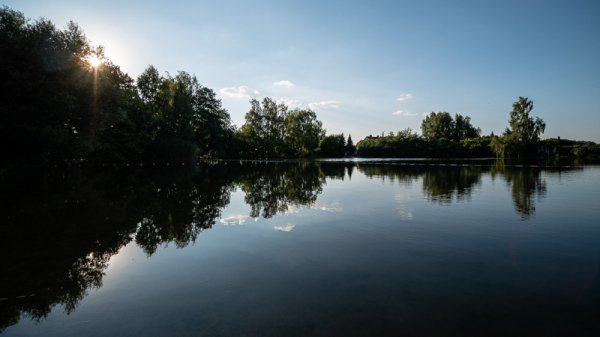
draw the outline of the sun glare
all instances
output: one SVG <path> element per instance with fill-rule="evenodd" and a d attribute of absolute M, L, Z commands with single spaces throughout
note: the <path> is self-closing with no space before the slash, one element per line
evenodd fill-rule
<path fill-rule="evenodd" d="M 96 56 L 94 55 L 93 55 L 89 57 L 88 56 L 87 60 L 90 65 L 94 68 L 97 68 L 102 62 L 102 60 Z"/>

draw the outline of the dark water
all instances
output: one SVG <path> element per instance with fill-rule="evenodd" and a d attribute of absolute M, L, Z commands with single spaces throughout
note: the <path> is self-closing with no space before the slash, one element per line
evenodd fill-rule
<path fill-rule="evenodd" d="M 192 167 L 160 168 L 119 167 L 76 169 L 44 173 L 34 171 L 2 172 L 0 322 L 4 336 L 506 336 L 598 336 L 600 324 L 600 167 L 558 168 L 518 167 L 492 163 L 449 166 L 399 163 L 241 164 L 231 162 Z"/>

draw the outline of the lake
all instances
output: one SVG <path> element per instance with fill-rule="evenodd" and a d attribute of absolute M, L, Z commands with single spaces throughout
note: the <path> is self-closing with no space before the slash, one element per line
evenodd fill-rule
<path fill-rule="evenodd" d="M 1 172 L 2 195 L 0 322 L 3 336 L 506 336 L 596 336 L 600 329 L 600 166 L 529 166 L 490 161 L 451 162 L 374 160 L 353 162 L 217 162 L 194 165 L 109 165 L 44 172 L 33 169 Z"/>

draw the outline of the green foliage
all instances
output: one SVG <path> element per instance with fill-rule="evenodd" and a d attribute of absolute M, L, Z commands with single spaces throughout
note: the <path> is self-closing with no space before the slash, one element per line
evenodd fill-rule
<path fill-rule="evenodd" d="M 600 144 L 596 144 L 592 142 L 588 142 L 571 148 L 571 155 L 578 159 L 585 159 L 597 161 L 600 157 Z"/>
<path fill-rule="evenodd" d="M 422 136 L 429 140 L 445 139 L 448 140 L 453 139 L 454 131 L 455 127 L 454 122 L 451 116 L 448 112 L 432 112 L 422 121 L 421 128 Z"/>
<path fill-rule="evenodd" d="M 283 104 L 278 104 L 269 97 L 263 99 L 262 103 L 255 99 L 250 100 L 251 108 L 245 117 L 245 123 L 241 128 L 239 133 L 241 138 L 245 143 L 245 152 L 247 156 L 267 158 L 281 157 L 283 153 L 285 122 L 285 116 L 287 112 L 287 107 Z"/>
<path fill-rule="evenodd" d="M 285 115 L 284 140 L 287 151 L 287 156 L 292 157 L 307 157 L 313 155 L 314 150 L 318 147 L 320 138 L 324 136 L 324 131 L 322 128 L 322 123 L 318 120 L 315 112 L 309 109 L 307 110 L 301 110 L 297 109 L 289 112 Z"/>
<path fill-rule="evenodd" d="M 245 117 L 246 123 L 239 129 L 238 136 L 242 144 L 242 156 L 246 157 L 263 158 L 290 157 L 306 157 L 314 155 L 320 138 L 324 135 L 322 124 L 312 110 L 295 109 L 290 112 L 285 104 L 278 104 L 269 97 L 263 99 L 262 103 L 254 99 L 250 101 L 251 108 Z"/>
<path fill-rule="evenodd" d="M 505 157 L 505 153 L 506 145 L 503 138 L 496 136 L 492 136 L 490 142 L 490 147 L 492 151 L 496 156 L 498 158 L 503 158 Z"/>
<path fill-rule="evenodd" d="M 454 124 L 455 126 L 453 137 L 454 141 L 460 141 L 469 138 L 476 138 L 480 136 L 481 130 L 471 125 L 471 120 L 469 116 L 464 117 L 459 114 L 455 114 Z"/>
<path fill-rule="evenodd" d="M 509 127 L 505 131 L 502 137 L 493 137 L 492 141 L 490 145 L 497 157 L 518 157 L 535 155 L 537 151 L 537 146 L 539 142 L 539 137 L 544 131 L 546 126 L 544 121 L 538 117 L 530 117 L 530 113 L 534 106 L 532 101 L 525 97 L 520 96 L 517 101 L 513 103 L 513 109 L 510 114 Z"/>
<path fill-rule="evenodd" d="M 513 109 L 510 114 L 510 134 L 514 135 L 516 141 L 522 144 L 526 147 L 535 144 L 539 141 L 539 137 L 545 130 L 545 124 L 543 120 L 538 117 L 530 117 L 529 115 L 534 106 L 532 101 L 525 97 L 520 96 L 517 101 L 513 103 Z"/>
<path fill-rule="evenodd" d="M 75 23 L 69 23 L 66 29 L 59 30 L 50 22 L 43 19 L 30 23 L 22 13 L 3 7 L 0 11 L 0 89 L 4 93 L 0 99 L 0 147 L 5 157 L 12 162 L 40 163 L 79 160 L 111 161 L 138 160 L 148 157 L 186 157 L 191 153 L 208 156 L 224 156 L 228 150 L 229 139 L 233 138 L 233 128 L 229 116 L 212 90 L 200 85 L 195 77 L 181 71 L 174 77 L 162 77 L 152 65 L 138 78 L 137 84 L 116 65 L 104 57 L 103 48 L 91 46 L 81 29 Z M 88 60 L 93 56 L 103 62 L 94 68 Z M 149 153 L 163 148 L 162 153 Z"/>
<path fill-rule="evenodd" d="M 399 158 L 434 157 L 489 157 L 492 155 L 489 150 L 489 137 L 483 137 L 467 138 L 463 139 L 459 142 L 443 139 L 439 139 L 429 140 L 414 133 L 410 129 L 406 129 L 399 132 L 394 136 L 377 137 L 369 136 L 357 143 L 357 155 L 364 157 L 395 157 Z"/>
<path fill-rule="evenodd" d="M 328 135 L 322 138 L 319 145 L 321 156 L 327 158 L 333 158 L 342 157 L 345 155 L 346 149 L 345 138 L 343 134 L 336 134 L 332 135 Z"/>
<path fill-rule="evenodd" d="M 155 143 L 165 142 L 172 143 L 174 139 L 178 139 L 180 144 L 189 144 L 180 149 L 202 156 L 225 156 L 229 150 L 228 141 L 233 135 L 233 128 L 229 115 L 212 90 L 199 84 L 196 77 L 182 71 L 174 78 L 169 76 L 162 77 L 154 67 L 150 66 L 138 77 L 138 91 L 144 104 L 149 125 L 154 125 Z M 197 150 L 187 149 L 192 143 Z M 169 153 L 160 153 L 155 155 L 163 156 Z M 159 145 L 153 149 L 164 148 Z"/>
<path fill-rule="evenodd" d="M 474 138 L 479 136 L 480 130 L 472 126 L 470 122 L 470 117 L 464 117 L 459 114 L 455 114 L 454 120 L 448 112 L 432 112 L 422 121 L 421 128 L 423 137 L 429 140 L 447 140 L 460 141 L 465 138 Z"/>

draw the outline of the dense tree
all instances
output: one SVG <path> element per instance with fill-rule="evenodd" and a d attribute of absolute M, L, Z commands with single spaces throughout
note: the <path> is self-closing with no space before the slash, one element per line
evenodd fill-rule
<path fill-rule="evenodd" d="M 156 138 L 152 150 L 152 155 L 159 157 L 171 157 L 194 158 L 198 155 L 209 156 L 223 156 L 227 154 L 229 140 L 233 134 L 233 126 L 228 113 L 222 106 L 221 101 L 217 99 L 214 91 L 199 84 L 197 78 L 186 72 L 181 71 L 174 77 L 168 76 L 164 77 L 160 76 L 156 68 L 149 66 L 138 78 L 137 85 L 138 91 L 145 108 L 145 113 L 149 124 L 154 126 L 153 132 Z"/>
<path fill-rule="evenodd" d="M 143 73 L 138 76 L 137 81 L 137 87 L 139 91 L 140 96 L 143 101 L 147 105 L 146 107 L 150 113 L 157 114 L 160 108 L 159 99 L 160 90 L 163 83 L 164 79 L 159 73 L 159 72 L 154 66 L 150 65 L 145 69 Z"/>
<path fill-rule="evenodd" d="M 288 107 L 284 104 L 278 104 L 269 97 L 263 99 L 262 103 L 254 99 L 250 101 L 251 107 L 245 118 L 245 123 L 240 129 L 238 134 L 244 145 L 243 156 L 271 158 L 275 157 L 302 157 L 311 156 L 319 144 L 319 140 L 324 134 L 324 130 L 314 111 L 299 109 L 288 111 Z"/>
<path fill-rule="evenodd" d="M 64 30 L 57 29 L 49 20 L 29 21 L 19 12 L 3 7 L 0 11 L 0 76 L 0 147 L 7 163 L 43 163 L 79 160 L 108 161 L 143 160 L 147 158 L 194 160 L 199 157 L 248 157 L 269 158 L 322 156 L 329 157 L 352 156 L 356 150 L 350 136 L 346 142 L 342 134 L 326 136 L 322 124 L 311 109 L 291 110 L 269 98 L 251 101 L 244 125 L 236 131 L 230 117 L 213 90 L 201 85 L 195 76 L 183 71 L 174 76 L 161 74 L 151 65 L 134 81 L 116 65 L 104 56 L 103 48 L 92 46 L 81 29 L 71 21 Z M 447 112 L 431 112 L 421 123 L 422 138 L 408 130 L 366 138 L 357 143 L 356 154 L 363 156 L 487 156 L 492 150 L 498 157 L 532 155 L 537 151 L 540 136 L 545 130 L 544 120 L 530 116 L 534 103 L 527 98 L 521 97 L 513 104 L 509 126 L 501 137 L 479 137 L 480 130 L 472 125 L 470 117 L 457 114 L 453 117 Z M 595 148 L 588 146 L 572 153 L 581 157 L 595 154 Z"/>
<path fill-rule="evenodd" d="M 459 142 L 442 139 L 429 140 L 415 133 L 410 129 L 405 129 L 392 136 L 377 137 L 369 136 L 358 142 L 356 146 L 358 155 L 365 157 L 488 157 L 493 155 L 489 147 L 490 137 L 484 137 L 464 138 Z"/>
<path fill-rule="evenodd" d="M 534 106 L 532 101 L 525 97 L 520 96 L 517 101 L 513 103 L 513 108 L 510 114 L 509 126 L 505 131 L 502 137 L 493 137 L 490 145 L 495 154 L 499 157 L 517 157 L 534 155 L 537 150 L 536 148 L 539 141 L 539 137 L 544 131 L 546 126 L 544 121 L 538 117 L 531 117 L 530 114 Z"/>
<path fill-rule="evenodd" d="M 470 121 L 470 117 L 464 117 L 457 113 L 454 118 L 447 112 L 432 112 L 422 121 L 421 129 L 423 137 L 429 140 L 448 140 L 459 141 L 466 138 L 479 137 L 480 130 L 472 126 Z"/>
<path fill-rule="evenodd" d="M 454 131 L 454 135 L 453 139 L 456 141 L 460 141 L 464 139 L 470 138 L 474 138 L 479 137 L 481 132 L 479 128 L 475 128 L 471 123 L 471 120 L 469 116 L 464 117 L 460 114 L 456 114 L 454 121 L 455 130 Z"/>
<path fill-rule="evenodd" d="M 321 152 L 322 157 L 329 157 L 333 158 L 338 157 L 343 157 L 346 151 L 345 138 L 343 134 L 335 134 L 331 135 L 328 135 L 322 138 L 319 145 Z"/>
<path fill-rule="evenodd" d="M 534 144 L 539 140 L 539 136 L 545 131 L 545 122 L 538 117 L 530 117 L 529 115 L 534 106 L 532 101 L 525 97 L 520 97 L 517 101 L 513 103 L 513 109 L 510 114 L 510 133 L 515 135 L 516 139 L 520 142 L 526 144 Z"/>
<path fill-rule="evenodd" d="M 356 148 L 351 137 L 351 135 L 349 135 L 347 140 L 346 143 L 346 155 L 348 156 L 352 156 L 355 154 L 356 150 Z"/>
<path fill-rule="evenodd" d="M 455 128 L 454 122 L 451 116 L 448 112 L 430 112 L 422 122 L 421 126 L 421 130 L 422 134 L 426 139 L 431 140 L 443 139 L 450 140 L 454 138 Z"/>
<path fill-rule="evenodd" d="M 285 116 L 287 112 L 287 106 L 283 104 L 278 104 L 270 98 L 267 97 L 263 99 L 262 103 L 255 99 L 250 100 L 251 107 L 245 118 L 245 123 L 241 128 L 239 133 L 245 144 L 246 153 L 255 157 L 279 157 L 283 151 L 285 120 Z"/>
<path fill-rule="evenodd" d="M 87 159 L 100 160 L 138 160 L 143 157 L 143 153 L 152 139 L 150 132 L 152 126 L 148 121 L 132 79 L 120 70 L 118 66 L 112 64 L 109 60 L 105 60 L 103 64 L 95 70 L 96 74 L 95 84 L 97 91 L 95 100 L 96 108 L 91 127 L 93 135 L 92 151 Z"/>
<path fill-rule="evenodd" d="M 324 136 L 324 131 L 322 128 L 322 124 L 317 118 L 315 112 L 309 109 L 305 110 L 296 109 L 289 112 L 285 115 L 284 140 L 287 150 L 287 155 L 291 157 L 306 157 L 312 155 L 316 148 L 318 147 L 320 138 Z"/>
<path fill-rule="evenodd" d="M 200 85 L 195 77 L 185 72 L 180 72 L 174 77 L 160 75 L 157 69 L 151 66 L 139 76 L 137 84 L 117 66 L 104 56 L 103 47 L 92 47 L 81 29 L 72 22 L 63 30 L 56 29 L 50 21 L 43 19 L 30 23 L 21 13 L 5 8 L 0 8 L 0 89 L 4 93 L 0 99 L 0 143 L 5 159 L 12 163 L 25 162 L 31 163 L 56 162 L 82 159 L 100 161 L 125 160 L 139 160 L 149 155 L 167 158 L 193 159 L 198 155 L 225 156 L 234 132 L 230 117 L 212 90 Z"/>
<path fill-rule="evenodd" d="M 57 30 L 52 23 L 44 19 L 31 23 L 20 13 L 4 7 L 0 9 L 0 81 L 1 94 L 0 103 L 0 135 L 3 156 L 14 159 L 21 159 L 29 161 L 46 161 L 67 158 L 80 157 L 89 151 L 91 136 L 91 127 L 93 108 L 93 72 L 88 65 L 85 58 L 91 55 L 92 49 L 79 28 L 71 22 L 64 31 Z"/>

